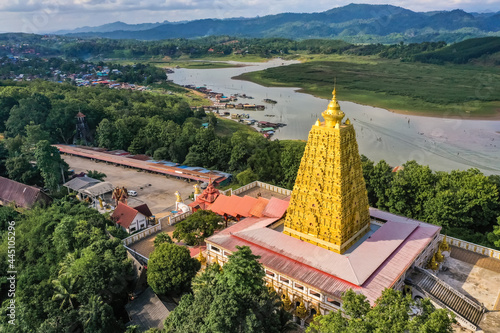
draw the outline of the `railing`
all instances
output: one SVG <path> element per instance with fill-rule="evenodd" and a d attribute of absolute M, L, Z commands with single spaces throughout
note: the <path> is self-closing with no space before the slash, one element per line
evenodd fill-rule
<path fill-rule="evenodd" d="M 122 240 L 123 244 L 126 246 L 134 243 L 141 239 L 146 237 L 157 232 L 161 230 L 161 223 L 159 223 L 154 226 L 150 227 L 132 235 Z"/>
<path fill-rule="evenodd" d="M 457 295 L 462 299 L 478 310 L 482 311 L 484 310 L 483 306 L 473 301 L 468 297 L 463 294 L 456 289 L 446 283 L 439 278 L 435 275 L 426 270 L 419 267 L 415 267 L 415 271 L 416 270 L 425 276 L 427 276 L 433 280 L 441 286 L 449 290 Z"/>
<path fill-rule="evenodd" d="M 231 190 L 231 194 L 235 194 L 236 195 L 256 187 L 263 188 L 273 192 L 289 196 L 292 194 L 292 191 L 287 189 L 266 183 L 265 183 L 258 181 L 254 181 L 235 190 Z M 226 192 L 230 191 L 228 190 L 223 194 L 227 195 Z"/>
<path fill-rule="evenodd" d="M 145 264 L 146 266 L 149 260 L 148 258 L 142 255 L 136 251 L 130 248 L 125 245 L 124 246 L 129 253 L 138 261 L 144 266 Z"/>
<path fill-rule="evenodd" d="M 421 286 L 420 283 L 417 283 L 412 285 L 420 292 L 435 303 L 440 307 L 449 310 L 453 312 L 457 321 L 458 321 L 461 326 L 475 332 L 477 330 L 477 326 L 451 308 Z M 425 276 L 429 276 L 435 280 L 436 282 L 445 287 L 456 294 L 462 299 L 480 311 L 484 314 L 485 308 L 481 305 L 479 305 L 471 301 L 470 299 L 451 287 L 441 281 L 441 280 L 431 273 L 423 269 L 417 267 L 416 270 Z"/>
<path fill-rule="evenodd" d="M 190 211 L 177 215 L 173 216 L 168 216 L 168 223 L 169 225 L 173 225 L 180 221 L 184 220 L 184 219 L 193 214 L 193 213 L 190 209 Z"/>
<path fill-rule="evenodd" d="M 500 251 L 496 250 L 476 244 L 472 243 L 459 239 L 447 236 L 446 237 L 447 242 L 450 246 L 451 245 L 465 249 L 465 250 L 488 256 L 496 259 L 500 259 Z M 440 240 L 441 240 L 445 237 L 442 233 L 440 236 Z"/>

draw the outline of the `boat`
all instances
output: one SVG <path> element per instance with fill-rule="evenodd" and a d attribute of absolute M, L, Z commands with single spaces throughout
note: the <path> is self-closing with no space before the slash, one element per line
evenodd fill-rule
<path fill-rule="evenodd" d="M 272 104 L 276 104 L 277 102 L 277 101 L 270 99 L 267 98 L 263 100 L 264 102 Z"/>

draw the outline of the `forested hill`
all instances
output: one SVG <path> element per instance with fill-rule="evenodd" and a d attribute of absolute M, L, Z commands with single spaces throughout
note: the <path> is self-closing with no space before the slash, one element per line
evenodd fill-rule
<path fill-rule="evenodd" d="M 122 28 L 109 32 L 109 25 L 95 27 L 93 32 L 82 33 L 78 31 L 72 31 L 75 35 L 88 37 L 93 36 L 122 39 L 131 39 L 152 40 L 172 38 L 193 38 L 214 35 L 229 35 L 243 37 L 280 37 L 296 39 L 321 38 L 336 38 L 355 43 L 390 43 L 402 41 L 410 42 L 435 41 L 457 42 L 468 38 L 492 35 L 500 35 L 500 12 L 487 14 L 469 13 L 460 10 L 429 12 L 415 12 L 404 8 L 388 5 L 352 4 L 318 13 L 285 13 L 252 18 L 216 19 L 205 19 L 174 24 L 170 23 L 161 24 L 153 28 L 139 31 L 130 31 L 128 26 L 118 25 Z"/>

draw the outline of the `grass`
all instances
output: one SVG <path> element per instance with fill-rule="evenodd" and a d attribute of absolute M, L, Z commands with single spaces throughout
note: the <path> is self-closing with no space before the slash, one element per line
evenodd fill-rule
<path fill-rule="evenodd" d="M 250 126 L 232 120 L 219 117 L 217 125 L 215 129 L 216 134 L 220 136 L 229 136 L 238 131 L 242 131 L 256 133 L 256 130 Z"/>
<path fill-rule="evenodd" d="M 177 67 L 192 69 L 205 69 L 228 68 L 238 67 L 242 65 L 225 63 L 228 61 L 249 62 L 249 63 L 256 62 L 264 62 L 270 59 L 260 57 L 255 55 L 236 55 L 232 54 L 230 55 L 209 55 L 194 59 L 187 56 L 183 56 L 174 59 L 169 57 L 153 57 L 131 58 L 107 58 L 102 60 L 108 61 L 122 65 L 132 65 L 138 63 L 150 64 L 159 67 Z"/>
<path fill-rule="evenodd" d="M 305 63 L 276 67 L 257 72 L 252 72 L 241 75 L 237 78 L 252 81 L 265 86 L 280 86 L 301 87 L 305 92 L 324 98 L 329 98 L 336 78 L 339 99 L 395 110 L 400 110 L 432 115 L 483 117 L 497 115 L 500 108 L 500 68 L 496 68 L 474 65 L 438 65 L 402 62 L 398 60 L 392 60 L 369 57 L 328 55 L 301 55 Z"/>

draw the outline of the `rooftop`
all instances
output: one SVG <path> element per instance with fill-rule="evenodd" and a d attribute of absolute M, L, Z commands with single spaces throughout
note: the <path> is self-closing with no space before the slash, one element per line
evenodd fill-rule
<path fill-rule="evenodd" d="M 49 196 L 44 193 L 41 189 L 18 182 L 8 179 L 9 178 L 0 177 L 0 204 L 15 203 L 16 206 L 26 208 L 30 208 L 37 203 L 44 205 L 45 204 L 49 204 L 52 200 Z"/>
<path fill-rule="evenodd" d="M 209 242 L 234 252 L 236 245 L 248 245 L 255 254 L 261 257 L 260 261 L 263 265 L 284 275 L 292 277 L 328 294 L 340 297 L 341 293 L 351 288 L 365 294 L 372 304 L 380 296 L 383 289 L 391 287 L 412 262 L 440 231 L 439 227 L 420 222 L 406 221 L 400 221 L 398 216 L 394 216 L 394 220 L 390 218 L 389 213 L 387 222 L 379 228 L 374 227 L 371 234 L 360 244 L 355 244 L 354 249 L 343 255 L 325 249 L 289 236 L 267 227 L 275 222 L 278 218 L 248 218 L 207 239 L 208 244 Z"/>

